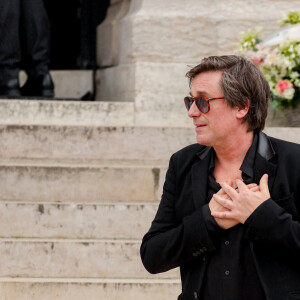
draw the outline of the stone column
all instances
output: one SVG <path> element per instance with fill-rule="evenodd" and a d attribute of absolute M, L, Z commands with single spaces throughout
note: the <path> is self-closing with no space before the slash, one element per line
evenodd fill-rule
<path fill-rule="evenodd" d="M 283 0 L 226 0 L 222 1 L 212 0 L 112 0 L 106 20 L 98 27 L 98 65 L 104 68 L 99 70 L 97 75 L 98 89 L 97 100 L 104 101 L 121 101 L 134 102 L 135 112 L 135 124 L 140 125 L 190 126 L 191 122 L 186 115 L 183 99 L 189 90 L 185 74 L 191 66 L 198 64 L 203 57 L 211 55 L 230 54 L 234 53 L 242 31 L 259 26 L 265 36 L 277 31 L 279 27 L 278 21 L 281 17 L 283 12 L 296 8 L 298 0 L 291 0 L 287 2 Z"/>

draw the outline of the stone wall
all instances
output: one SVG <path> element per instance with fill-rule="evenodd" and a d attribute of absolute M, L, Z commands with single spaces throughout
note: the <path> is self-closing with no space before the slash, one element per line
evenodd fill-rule
<path fill-rule="evenodd" d="M 225 0 L 221 1 L 213 0 L 112 0 L 106 20 L 98 29 L 98 64 L 104 68 L 97 73 L 98 89 L 97 99 L 101 101 L 123 101 L 135 103 L 135 125 L 146 125 L 185 126 L 189 124 L 183 104 L 183 98 L 189 89 L 185 75 L 189 67 L 199 63 L 204 56 L 234 53 L 242 32 L 254 27 L 262 29 L 264 38 L 279 29 L 279 20 L 285 11 L 299 9 L 299 1 L 269 0 Z"/>

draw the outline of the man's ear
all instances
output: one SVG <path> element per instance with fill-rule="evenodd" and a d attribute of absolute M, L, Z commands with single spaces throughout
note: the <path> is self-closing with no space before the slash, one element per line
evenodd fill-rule
<path fill-rule="evenodd" d="M 247 100 L 247 105 L 245 107 L 241 108 L 237 108 L 237 110 L 236 115 L 238 119 L 240 119 L 244 118 L 247 114 L 249 110 L 249 107 L 250 103 L 248 99 Z"/>

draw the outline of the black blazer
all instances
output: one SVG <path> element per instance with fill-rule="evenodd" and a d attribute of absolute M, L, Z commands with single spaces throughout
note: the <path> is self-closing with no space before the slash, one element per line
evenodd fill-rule
<path fill-rule="evenodd" d="M 300 145 L 269 137 L 263 133 L 259 133 L 258 147 L 254 165 L 254 182 L 258 184 L 262 175 L 268 173 L 271 198 L 260 205 L 245 223 L 245 238 L 250 240 L 250 246 L 259 277 L 266 295 L 266 300 L 277 300 L 300 299 L 300 225 L 299 221 L 300 209 Z M 207 204 L 206 194 L 207 190 L 208 170 L 210 154 L 201 159 L 203 151 L 207 151 L 208 147 L 197 144 L 193 144 L 172 155 L 166 177 L 164 185 L 162 198 L 156 215 L 150 229 L 143 239 L 141 247 L 141 258 L 146 269 L 151 273 L 157 273 L 166 271 L 176 267 L 180 267 L 182 286 L 182 293 L 177 299 L 198 299 L 205 271 L 207 261 L 206 257 L 215 247 L 207 232 L 202 216 L 202 207 Z"/>

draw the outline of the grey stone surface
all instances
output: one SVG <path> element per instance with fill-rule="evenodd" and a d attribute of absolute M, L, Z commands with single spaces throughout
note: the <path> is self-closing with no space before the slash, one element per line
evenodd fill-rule
<path fill-rule="evenodd" d="M 51 125 L 76 125 L 121 126 L 134 126 L 134 104 L 132 103 L 89 101 L 66 101 L 44 100 L 40 101 L 36 100 L 11 100 L 0 100 L 0 124 L 27 124 L 32 125 L 36 124 Z"/>
<path fill-rule="evenodd" d="M 294 9 L 299 4 L 297 0 L 287 2 L 283 0 L 279 1 L 264 0 L 259 2 L 251 0 L 243 1 L 236 0 L 214 1 L 203 0 L 197 1 L 191 0 L 183 1 L 177 0 L 170 2 L 166 0 L 132 0 L 129 7 L 117 21 L 121 34 L 117 37 L 120 41 L 119 48 L 120 64 L 151 61 L 161 63 L 170 62 L 197 63 L 202 56 L 227 53 L 232 53 L 235 49 L 242 32 L 252 27 L 258 27 L 263 28 L 263 35 L 267 36 L 280 28 L 278 21 L 282 16 L 283 12 Z M 122 10 L 121 4 L 118 11 Z M 103 23 L 99 29 L 103 29 Z M 108 19 L 112 22 L 109 14 Z M 260 13 L 264 11 L 269 13 Z"/>
<path fill-rule="evenodd" d="M 120 240 L 39 240 L 35 239 L 31 240 L 21 239 L 17 240 L 7 239 L 0 239 L 0 277 L 20 277 L 24 278 L 28 277 L 55 278 L 125 278 L 178 278 L 178 268 L 165 273 L 155 275 L 151 275 L 144 269 L 139 255 L 140 241 Z"/>
<path fill-rule="evenodd" d="M 286 127 L 269 127 L 265 128 L 264 132 L 269 135 L 283 140 L 300 144 L 300 129 L 298 126 L 297 128 L 293 127 L 288 128 Z"/>
<path fill-rule="evenodd" d="M 169 126 L 173 127 L 180 126 L 188 126 L 191 122 L 188 117 L 184 104 L 183 99 L 189 92 L 188 81 L 185 75 L 189 68 L 187 64 L 179 63 L 168 63 L 140 62 L 133 64 L 125 64 L 110 68 L 97 71 L 97 77 L 101 83 L 97 93 L 97 99 L 101 101 L 121 101 L 120 99 L 127 101 L 134 101 L 135 113 L 135 124 L 139 126 Z"/>
<path fill-rule="evenodd" d="M 135 65 L 121 65 L 117 66 L 99 70 L 98 69 L 96 77 L 97 87 L 96 99 L 100 101 L 115 102 L 115 101 L 122 102 L 134 102 L 135 88 L 136 79 L 135 76 Z"/>
<path fill-rule="evenodd" d="M 159 76 L 160 69 L 164 69 L 162 74 L 166 77 L 170 77 L 172 72 L 176 72 L 174 63 L 170 69 L 160 67 L 158 64 L 143 64 L 143 68 L 137 64 L 135 72 L 139 73 L 141 78 L 144 78 L 139 86 L 136 102 L 120 101 L 69 101 L 5 100 L 0 100 L 0 125 L 15 125 L 19 124 L 24 125 L 56 125 L 60 126 L 65 125 L 72 126 L 98 126 L 109 127 L 118 126 L 128 127 L 132 126 L 147 127 L 192 127 L 192 120 L 188 118 L 186 110 L 183 103 L 184 96 L 189 92 L 187 88 L 183 94 L 178 91 L 176 80 L 172 83 L 170 91 L 164 90 L 163 94 L 156 93 L 151 89 L 151 85 L 155 85 L 155 77 Z M 286 114 L 286 119 L 276 116 L 278 122 L 272 122 L 272 111 L 271 108 L 267 122 L 267 126 L 274 127 L 279 126 L 294 127 L 297 120 L 297 109 L 294 117 L 290 112 Z M 123 94 L 121 90 L 113 92 L 113 86 L 111 92 L 106 91 L 102 93 L 108 93 L 103 99 L 124 100 L 129 95 Z M 185 81 L 179 81 L 178 86 L 188 86 L 184 75 L 186 70 L 186 66 L 180 66 L 180 72 Z M 147 76 L 144 76 L 142 70 L 147 65 Z M 147 81 L 152 83 L 147 87 Z M 126 81 L 124 75 L 124 86 Z M 150 73 L 155 74 L 151 77 Z M 120 96 L 114 97 L 119 93 Z"/>
<path fill-rule="evenodd" d="M 57 125 L 53 126 L 39 125 L 0 125 L 0 155 L 2 158 L 2 163 L 8 162 L 13 159 L 35 159 L 46 160 L 50 157 L 53 162 L 64 160 L 65 162 L 75 160 L 87 164 L 100 163 L 104 164 L 113 162 L 121 166 L 131 161 L 135 162 L 142 161 L 155 167 L 155 163 L 166 165 L 171 155 L 182 148 L 196 142 L 196 135 L 193 127 L 186 128 L 174 127 L 133 127 L 113 126 L 109 127 L 91 126 L 61 126 Z M 300 143 L 300 128 L 272 127 L 267 127 L 264 131 L 274 137 Z"/>
<path fill-rule="evenodd" d="M 98 27 L 97 34 L 98 45 L 97 50 L 97 60 L 99 65 L 104 66 L 113 66 L 119 64 L 120 38 L 120 22 L 127 13 L 129 9 L 130 5 L 130 0 L 116 0 L 110 2 L 110 6 L 107 12 L 106 19 L 100 24 L 102 25 Z"/>
<path fill-rule="evenodd" d="M 157 209 L 158 204 L 144 203 L 126 203 L 90 204 L 84 203 L 80 204 L 72 203 L 43 203 L 9 202 L 0 202 L 0 238 L 50 238 L 73 239 L 141 239 L 145 233 L 149 228 Z"/>
<path fill-rule="evenodd" d="M 296 107 L 298 108 L 293 109 L 289 108 L 290 109 L 284 109 L 280 111 L 276 111 L 269 107 L 268 116 L 266 122 L 266 126 L 269 127 L 278 127 L 282 128 L 291 127 L 300 127 L 300 106 Z"/>
<path fill-rule="evenodd" d="M 0 283 L 0 290 L 1 300 L 87 300 L 97 300 L 101 299 L 108 300 L 134 300 L 138 299 L 149 300 L 155 300 L 176 299 L 180 293 L 181 287 L 179 281 L 171 280 L 149 281 L 151 280 L 128 280 L 124 281 L 120 280 L 100 280 L 76 282 L 75 280 L 71 280 L 64 282 L 60 279 L 52 281 L 44 281 L 41 278 L 41 282 L 33 281 L 9 281 Z"/>
<path fill-rule="evenodd" d="M 22 164 L 2 163 L 0 166 L 0 199 L 6 200 L 43 202 L 47 201 L 64 202 L 91 202 L 124 201 L 132 202 L 137 201 L 156 201 L 157 193 L 159 182 L 160 170 L 158 166 L 142 166 L 84 165 L 62 164 Z"/>
<path fill-rule="evenodd" d="M 25 125 L 0 125 L 0 157 L 8 159 L 15 159 L 20 158 L 31 159 L 35 158 L 44 159 L 50 158 L 53 160 L 80 160 L 87 163 L 92 160 L 99 161 L 111 160 L 120 163 L 131 160 L 138 161 L 164 161 L 168 160 L 171 154 L 188 145 L 195 142 L 195 133 L 193 128 L 128 127 L 72 126 L 65 126 Z"/>

